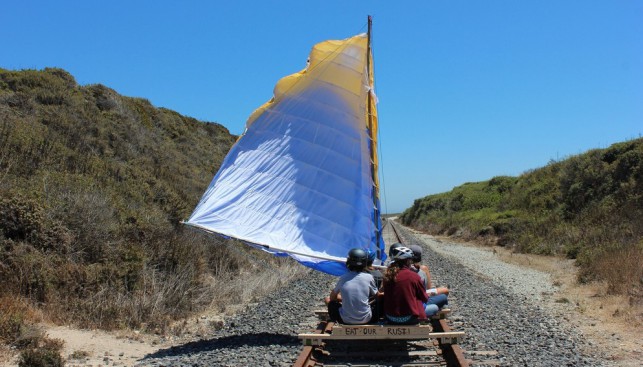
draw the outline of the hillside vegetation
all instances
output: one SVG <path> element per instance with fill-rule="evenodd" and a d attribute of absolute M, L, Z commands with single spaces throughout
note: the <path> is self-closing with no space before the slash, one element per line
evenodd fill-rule
<path fill-rule="evenodd" d="M 611 292 L 630 295 L 631 302 L 640 302 L 643 297 L 643 138 L 613 144 L 608 149 L 595 149 L 523 174 L 518 177 L 499 176 L 484 182 L 466 183 L 448 192 L 418 199 L 400 216 L 403 223 L 434 234 L 456 235 L 468 239 L 478 239 L 503 246 L 509 246 L 516 251 L 539 254 L 564 255 L 578 260 L 581 281 L 600 280 L 608 282 Z"/>
<path fill-rule="evenodd" d="M 42 70 L 11 71 L 0 69 L 0 278 L 2 285 L 0 289 L 0 344 L 19 340 L 24 319 L 35 313 L 44 314 L 46 319 L 72 322 L 80 326 L 106 328 L 145 327 L 149 330 L 164 330 L 171 322 L 218 301 L 223 309 L 226 303 L 238 302 L 240 283 L 230 281 L 245 271 L 256 272 L 248 259 L 260 258 L 261 267 L 278 267 L 284 262 L 244 246 L 229 246 L 231 242 L 201 234 L 180 224 L 189 215 L 236 138 L 219 124 L 201 122 L 164 108 L 155 108 L 146 99 L 125 97 L 102 85 L 79 86 L 72 75 L 61 69 L 49 68 Z"/>

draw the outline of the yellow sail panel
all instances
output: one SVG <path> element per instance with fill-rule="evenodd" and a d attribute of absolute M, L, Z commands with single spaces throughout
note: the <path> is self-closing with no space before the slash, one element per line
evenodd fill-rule
<path fill-rule="evenodd" d="M 320 43 L 314 46 L 309 56 L 307 68 L 303 70 L 280 79 L 273 90 L 273 98 L 253 112 L 246 123 L 246 129 L 265 111 L 287 95 L 296 95 L 306 88 L 323 83 L 339 87 L 347 95 L 359 96 L 362 101 L 366 100 L 368 82 L 365 78 L 367 37 L 364 33 L 341 41 L 331 40 Z M 359 113 L 360 107 L 359 104 L 353 106 L 356 114 Z"/>

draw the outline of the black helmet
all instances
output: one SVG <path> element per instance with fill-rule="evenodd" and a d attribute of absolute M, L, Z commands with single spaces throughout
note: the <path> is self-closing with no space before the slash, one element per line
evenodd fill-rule
<path fill-rule="evenodd" d="M 422 259 L 422 252 L 423 252 L 421 247 L 417 245 L 412 245 L 408 247 L 412 250 L 413 254 L 413 261 L 416 262 L 420 262 Z"/>
<path fill-rule="evenodd" d="M 348 266 L 366 266 L 368 255 L 365 250 L 358 248 L 354 248 L 349 251 L 346 264 Z"/>
<path fill-rule="evenodd" d="M 395 249 L 404 246 L 400 243 L 393 243 L 389 248 L 389 257 L 393 257 L 394 252 L 395 254 Z"/>

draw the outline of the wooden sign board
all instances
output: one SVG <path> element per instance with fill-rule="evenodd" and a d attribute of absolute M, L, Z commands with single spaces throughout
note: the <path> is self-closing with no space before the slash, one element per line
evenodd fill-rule
<path fill-rule="evenodd" d="M 410 339 L 421 338 L 426 338 L 433 328 L 429 326 L 419 326 L 389 325 L 338 325 L 336 324 L 332 331 L 332 335 L 341 336 L 356 337 L 361 336 L 374 339 L 402 337 Z"/>
<path fill-rule="evenodd" d="M 402 325 L 341 325 L 335 324 L 332 329 L 331 333 L 315 334 L 299 334 L 298 337 L 303 340 L 304 345 L 321 345 L 324 340 L 337 340 L 390 339 L 412 340 L 425 339 L 437 339 L 443 344 L 458 344 L 460 340 L 466 334 L 463 332 L 432 332 L 432 327 L 428 325 L 414 325 L 410 326 Z"/>

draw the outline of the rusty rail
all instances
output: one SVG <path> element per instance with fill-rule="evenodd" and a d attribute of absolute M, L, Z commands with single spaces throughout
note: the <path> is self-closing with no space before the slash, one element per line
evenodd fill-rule
<path fill-rule="evenodd" d="M 315 348 L 314 346 L 304 346 L 302 351 L 299 356 L 298 359 L 294 362 L 293 367 L 311 367 L 315 366 L 316 362 L 313 355 Z M 330 321 L 321 321 L 314 333 L 319 334 L 329 332 L 334 324 L 334 322 Z"/>

